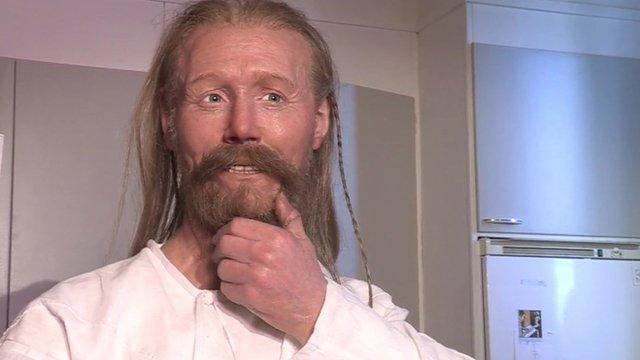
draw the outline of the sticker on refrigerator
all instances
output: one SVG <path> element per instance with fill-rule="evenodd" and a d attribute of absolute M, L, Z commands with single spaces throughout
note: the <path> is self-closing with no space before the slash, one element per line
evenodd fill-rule
<path fill-rule="evenodd" d="M 542 316 L 540 310 L 518 310 L 519 337 L 522 339 L 542 339 Z"/>

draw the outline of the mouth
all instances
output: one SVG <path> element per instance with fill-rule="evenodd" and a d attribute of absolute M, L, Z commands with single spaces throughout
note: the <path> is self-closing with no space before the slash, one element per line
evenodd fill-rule
<path fill-rule="evenodd" d="M 260 172 L 256 167 L 248 165 L 243 165 L 235 164 L 237 165 L 233 165 L 226 169 L 227 172 L 235 174 L 249 175 L 254 174 L 260 173 Z"/>

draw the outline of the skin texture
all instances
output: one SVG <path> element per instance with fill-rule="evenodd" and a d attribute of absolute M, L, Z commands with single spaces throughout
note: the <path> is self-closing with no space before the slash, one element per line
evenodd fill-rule
<path fill-rule="evenodd" d="M 175 137 L 169 134 L 169 119 L 165 116 L 162 120 L 166 146 L 175 153 L 181 166 L 191 169 L 200 162 L 202 156 L 220 144 L 262 144 L 276 151 L 288 162 L 300 169 L 305 167 L 313 151 L 319 148 L 327 134 L 329 113 L 327 101 L 315 102 L 310 81 L 311 51 L 304 38 L 289 29 L 276 30 L 257 25 L 227 25 L 202 27 L 196 30 L 185 44 L 178 68 L 185 84 L 183 99 L 175 111 Z M 224 172 L 212 179 L 231 191 L 243 185 L 274 201 L 277 216 L 283 228 L 244 218 L 236 218 L 221 228 L 213 238 L 206 252 L 202 254 L 199 239 L 203 233 L 187 219 L 162 248 L 168 259 L 197 287 L 203 289 L 219 289 L 228 299 L 245 307 L 274 327 L 290 335 L 303 345 L 308 340 L 323 303 L 326 290 L 326 282 L 316 258 L 314 247 L 305 233 L 299 213 L 280 192 L 280 185 L 278 181 L 263 173 L 247 175 Z"/>

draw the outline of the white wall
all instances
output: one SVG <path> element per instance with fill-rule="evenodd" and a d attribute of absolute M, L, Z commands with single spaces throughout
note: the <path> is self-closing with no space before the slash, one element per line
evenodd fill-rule
<path fill-rule="evenodd" d="M 57 1 L 37 0 L 22 0 L 0 2 L 0 56 L 4 57 L 119 69 L 146 71 L 162 29 L 165 12 L 169 16 L 181 5 L 167 2 L 144 0 L 61 0 Z M 417 1 L 367 0 L 291 0 L 292 5 L 308 11 L 310 17 L 326 37 L 331 47 L 343 82 L 364 86 L 410 96 L 417 97 L 417 68 L 416 35 L 413 31 L 417 17 Z"/>
<path fill-rule="evenodd" d="M 285 0 L 290 5 L 304 12 L 311 20 L 360 26 L 393 30 L 415 31 L 418 15 L 416 11 L 418 7 L 418 0 L 294 0 Z M 180 4 L 188 3 L 193 0 L 150 0 L 161 2 Z"/>
<path fill-rule="evenodd" d="M 35 0 L 21 0 L 19 1 L 3 1 L 0 5 L 0 56 L 4 57 L 127 70 L 146 70 L 151 58 L 163 24 L 163 4 L 149 1 L 115 0 L 107 1 L 89 0 L 65 0 L 57 1 Z"/>
<path fill-rule="evenodd" d="M 466 20 L 465 5 L 456 7 L 444 17 L 428 24 L 419 34 L 420 63 L 420 92 L 421 124 L 420 135 L 421 149 L 422 213 L 420 217 L 422 227 L 423 297 L 424 328 L 428 334 L 446 345 L 472 355 L 472 315 L 471 310 L 470 253 L 469 172 L 466 166 L 469 162 L 466 83 L 467 85 L 466 38 L 465 26 Z"/>

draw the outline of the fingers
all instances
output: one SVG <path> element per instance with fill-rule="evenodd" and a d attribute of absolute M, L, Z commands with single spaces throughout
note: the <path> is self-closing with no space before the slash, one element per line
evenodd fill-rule
<path fill-rule="evenodd" d="M 212 259 L 214 263 L 219 263 L 224 258 L 234 259 L 235 260 L 244 263 L 251 263 L 251 252 L 254 241 L 249 240 L 238 236 L 227 234 L 222 234 L 220 235 L 216 235 L 214 242 L 215 244 L 215 248 L 212 255 Z"/>
<path fill-rule="evenodd" d="M 276 199 L 275 205 L 275 209 L 276 215 L 281 224 L 283 228 L 289 231 L 299 238 L 305 236 L 305 232 L 304 227 L 300 213 L 294 208 L 288 200 L 285 194 L 281 192 Z"/>
<path fill-rule="evenodd" d="M 244 284 L 250 282 L 250 269 L 248 264 L 243 263 L 233 260 L 224 258 L 219 262 L 217 269 L 217 274 L 219 279 L 223 282 L 235 284 Z"/>
<path fill-rule="evenodd" d="M 242 293 L 242 289 L 241 285 L 222 281 L 220 285 L 220 290 L 224 296 L 233 302 L 239 304 L 243 301 Z"/>
<path fill-rule="evenodd" d="M 231 301 L 237 304 L 244 306 L 249 310 L 253 312 L 255 308 L 257 303 L 261 297 L 258 291 L 254 288 L 242 284 L 238 284 L 226 282 L 221 282 L 220 286 L 220 290 L 225 297 Z"/>
<path fill-rule="evenodd" d="M 226 234 L 232 235 L 254 241 L 267 241 L 273 238 L 275 233 L 279 228 L 256 220 L 238 217 L 233 219 L 218 230 L 213 240 L 214 245 L 216 244 L 220 237 Z"/>

